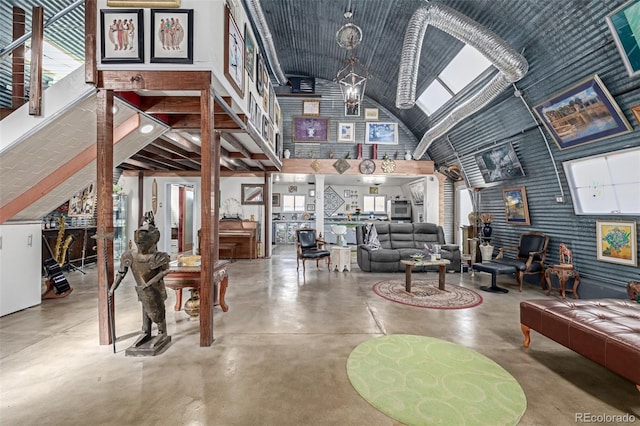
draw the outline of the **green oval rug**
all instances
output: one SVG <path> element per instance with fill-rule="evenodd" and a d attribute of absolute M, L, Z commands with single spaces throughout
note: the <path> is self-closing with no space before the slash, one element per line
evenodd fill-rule
<path fill-rule="evenodd" d="M 518 382 L 504 369 L 486 356 L 460 345 L 434 338 L 411 335 L 390 335 L 371 339 L 360 344 L 351 353 L 347 361 L 347 373 L 351 383 L 359 394 L 372 405 L 387 415 L 407 425 L 516 425 L 526 410 L 526 397 Z"/>

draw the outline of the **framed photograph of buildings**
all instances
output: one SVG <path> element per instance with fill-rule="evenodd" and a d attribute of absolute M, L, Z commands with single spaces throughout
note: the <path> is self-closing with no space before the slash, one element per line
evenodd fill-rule
<path fill-rule="evenodd" d="M 398 127 L 397 123 L 387 122 L 366 122 L 365 133 L 365 144 L 383 144 L 394 145 L 398 143 Z"/>
<path fill-rule="evenodd" d="M 298 116 L 293 118 L 293 142 L 328 142 L 328 132 L 330 119 L 328 117 L 312 116 Z"/>
<path fill-rule="evenodd" d="M 618 8 L 606 16 L 606 20 L 626 69 L 630 77 L 640 76 L 640 41 L 638 38 L 638 27 L 640 20 L 640 0 L 631 0 Z"/>
<path fill-rule="evenodd" d="M 339 122 L 337 128 L 337 141 L 340 142 L 351 143 L 355 142 L 355 122 Z"/>
<path fill-rule="evenodd" d="M 632 221 L 627 222 L 619 221 L 596 221 L 597 241 L 597 260 L 607 262 L 631 266 L 637 267 L 637 256 L 636 223 Z"/>
<path fill-rule="evenodd" d="M 571 148 L 582 144 L 601 140 L 618 135 L 630 132 L 632 129 L 619 107 L 598 76 L 594 75 L 555 95 L 550 99 L 534 107 L 535 112 L 557 144 L 560 149 Z"/>
<path fill-rule="evenodd" d="M 225 7 L 224 36 L 224 73 L 228 80 L 241 98 L 244 97 L 244 42 L 239 29 L 228 7 Z"/>
<path fill-rule="evenodd" d="M 525 175 L 516 153 L 511 143 L 507 143 L 502 145 L 490 148 L 475 155 L 476 162 L 485 182 L 489 183 L 526 176 Z"/>
<path fill-rule="evenodd" d="M 151 53 L 150 62 L 155 63 L 178 63 L 193 64 L 193 10 L 177 9 L 151 9 Z"/>
<path fill-rule="evenodd" d="M 106 64 L 109 63 L 115 64 L 140 63 L 144 63 L 144 30 L 143 9 L 101 9 L 100 14 L 101 42 L 101 62 Z"/>
<path fill-rule="evenodd" d="M 365 108 L 365 120 L 378 120 L 379 116 L 379 113 L 378 108 Z"/>
<path fill-rule="evenodd" d="M 530 220 L 525 187 L 515 187 L 513 188 L 507 188 L 503 189 L 503 200 L 505 208 L 506 222 L 510 224 L 521 225 L 530 225 Z"/>
<path fill-rule="evenodd" d="M 255 56 L 256 58 L 255 46 L 255 42 L 251 34 L 251 31 L 245 22 L 244 31 L 244 52 L 245 56 L 244 61 L 244 65 L 245 69 L 248 74 L 249 78 L 253 81 L 255 72 L 256 65 Z"/>
<path fill-rule="evenodd" d="M 356 103 L 357 104 L 346 104 L 346 102 L 344 107 L 345 109 L 344 115 L 350 117 L 359 117 L 360 115 L 360 104 Z"/>

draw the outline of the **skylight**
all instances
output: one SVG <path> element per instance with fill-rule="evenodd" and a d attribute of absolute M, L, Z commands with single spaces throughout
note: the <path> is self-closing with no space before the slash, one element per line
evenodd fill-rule
<path fill-rule="evenodd" d="M 416 104 L 428 115 L 432 114 L 454 96 L 466 87 L 485 71 L 492 63 L 472 46 L 465 45 L 438 76 L 425 90 L 416 100 Z"/>

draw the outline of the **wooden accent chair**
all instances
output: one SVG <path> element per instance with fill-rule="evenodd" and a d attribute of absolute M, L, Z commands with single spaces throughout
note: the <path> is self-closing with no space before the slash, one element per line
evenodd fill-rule
<path fill-rule="evenodd" d="M 546 253 L 549 242 L 549 236 L 541 232 L 534 231 L 520 234 L 519 243 L 517 246 L 509 246 L 500 248 L 496 260 L 497 262 L 514 266 L 516 269 L 516 277 L 522 292 L 523 278 L 524 275 L 532 275 L 539 274 L 541 287 L 545 290 L 545 265 Z M 504 253 L 510 251 L 515 252 L 515 258 L 510 258 L 506 259 L 503 257 Z"/>
<path fill-rule="evenodd" d="M 299 264 L 302 259 L 303 269 L 306 273 L 305 261 L 310 259 L 316 261 L 316 266 L 319 267 L 319 260 L 322 258 L 326 258 L 327 268 L 330 269 L 330 252 L 325 249 L 326 245 L 325 240 L 317 239 L 315 229 L 300 229 L 296 231 L 297 266 L 297 270 L 299 270 Z"/>

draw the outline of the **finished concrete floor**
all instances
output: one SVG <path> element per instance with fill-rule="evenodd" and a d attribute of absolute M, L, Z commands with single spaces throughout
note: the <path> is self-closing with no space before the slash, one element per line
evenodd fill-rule
<path fill-rule="evenodd" d="M 519 301 L 547 297 L 540 288 L 528 283 L 521 294 L 513 277 L 499 275 L 498 284 L 511 290 L 508 294 L 495 294 L 479 291 L 478 286 L 491 284 L 489 274 L 448 273 L 446 282 L 475 290 L 485 299 L 478 307 L 459 310 L 422 309 L 391 302 L 372 293 L 372 284 L 388 278 L 404 278 L 404 274 L 363 273 L 353 263 L 351 272 L 330 272 L 308 262 L 306 276 L 296 270 L 295 254 L 290 247 L 277 247 L 271 259 L 240 260 L 229 265 L 228 313 L 215 309 L 215 343 L 210 347 L 200 347 L 198 322 L 189 321 L 185 312 L 173 312 L 174 294 L 170 289 L 166 307 L 171 346 L 156 358 L 125 357 L 125 349 L 133 343 L 141 325 L 139 305 L 130 272 L 116 293 L 117 353 L 113 355 L 111 346 L 98 345 L 96 266 L 85 267 L 86 276 L 74 271 L 66 274 L 75 291 L 64 299 L 46 300 L 40 305 L 0 318 L 0 425 L 395 425 L 400 424 L 369 405 L 350 385 L 345 366 L 348 355 L 361 341 L 387 334 L 414 334 L 440 338 L 474 349 L 498 363 L 516 378 L 526 394 L 528 406 L 520 425 L 574 425 L 577 412 L 598 415 L 632 415 L 640 423 L 640 395 L 633 383 L 532 331 L 531 348 L 523 349 L 519 320 Z"/>

